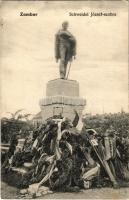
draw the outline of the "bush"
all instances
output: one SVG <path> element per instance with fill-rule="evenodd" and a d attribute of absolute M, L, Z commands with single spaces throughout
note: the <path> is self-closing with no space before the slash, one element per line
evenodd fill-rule
<path fill-rule="evenodd" d="M 86 116 L 83 120 L 84 123 L 87 128 L 92 128 L 99 132 L 99 133 L 103 134 L 106 130 L 107 129 L 111 126 L 112 126 L 115 131 L 122 136 L 124 135 L 125 136 L 129 136 L 129 113 L 121 112 L 122 113 L 108 114 L 102 114 L 92 115 L 94 116 L 90 115 Z"/>

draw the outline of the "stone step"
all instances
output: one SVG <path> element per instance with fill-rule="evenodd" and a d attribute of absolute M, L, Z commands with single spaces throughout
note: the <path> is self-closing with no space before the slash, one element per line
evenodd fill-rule
<path fill-rule="evenodd" d="M 7 152 L 9 149 L 9 147 L 5 146 L 0 146 L 1 151 L 3 152 Z"/>
<path fill-rule="evenodd" d="M 0 148 L 1 152 L 4 153 L 8 152 L 10 144 L 1 143 Z"/>

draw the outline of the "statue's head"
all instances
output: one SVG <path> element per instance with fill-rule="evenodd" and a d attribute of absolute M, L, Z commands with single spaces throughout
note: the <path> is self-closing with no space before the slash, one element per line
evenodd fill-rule
<path fill-rule="evenodd" d="M 68 21 L 64 21 L 62 24 L 62 28 L 65 30 L 67 30 L 67 29 L 69 25 Z"/>

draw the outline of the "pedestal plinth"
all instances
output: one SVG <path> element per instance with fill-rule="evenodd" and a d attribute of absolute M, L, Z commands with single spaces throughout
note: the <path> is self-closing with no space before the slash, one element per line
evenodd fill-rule
<path fill-rule="evenodd" d="M 47 83 L 46 94 L 46 96 L 53 96 L 57 95 L 66 96 L 75 97 L 79 97 L 79 83 L 77 81 L 73 80 L 57 79 L 53 80 L 52 80 Z"/>
<path fill-rule="evenodd" d="M 67 117 L 72 120 L 73 120 L 75 116 L 74 109 L 77 110 L 78 114 L 81 115 L 84 108 L 86 104 L 86 100 L 82 98 L 79 97 L 79 84 L 77 81 L 73 80 L 55 79 L 56 80 L 52 80 L 47 83 L 46 94 L 46 98 L 41 99 L 40 102 L 40 106 L 42 113 L 42 119 L 43 121 L 50 117 L 51 117 L 54 115 L 62 114 L 62 116 Z"/>

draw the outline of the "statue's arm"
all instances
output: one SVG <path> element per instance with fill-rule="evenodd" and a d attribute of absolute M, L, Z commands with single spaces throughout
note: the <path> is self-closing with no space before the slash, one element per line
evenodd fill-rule
<path fill-rule="evenodd" d="M 77 42 L 75 38 L 74 37 L 73 50 L 73 56 L 76 56 Z"/>
<path fill-rule="evenodd" d="M 69 32 L 70 36 L 70 38 L 69 38 L 72 43 L 72 56 L 76 56 L 77 42 L 75 37 Z"/>
<path fill-rule="evenodd" d="M 55 36 L 55 58 L 58 59 L 60 58 L 59 51 L 59 45 L 60 41 L 59 40 L 59 36 L 58 32 Z"/>

